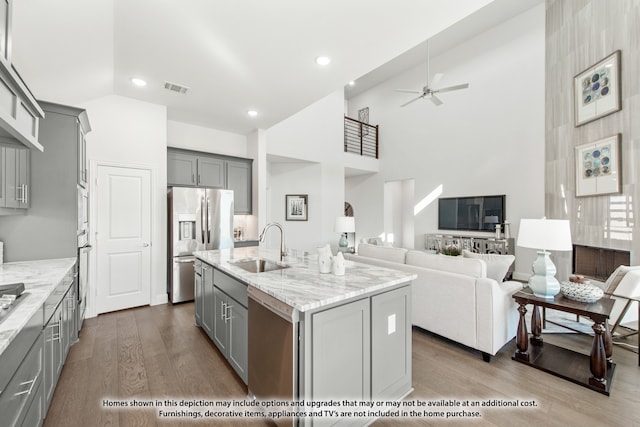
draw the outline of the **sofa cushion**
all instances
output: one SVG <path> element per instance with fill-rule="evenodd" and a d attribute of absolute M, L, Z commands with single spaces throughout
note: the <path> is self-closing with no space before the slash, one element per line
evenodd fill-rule
<path fill-rule="evenodd" d="M 487 277 L 487 270 L 485 262 L 481 260 L 470 259 L 466 259 L 462 257 L 458 257 L 427 253 L 426 252 L 411 250 L 406 254 L 406 264 L 415 266 L 422 267 L 454 273 L 460 274 L 477 278 L 482 278 Z"/>
<path fill-rule="evenodd" d="M 393 262 L 404 264 L 405 262 L 405 256 L 407 252 L 407 249 L 381 246 L 361 243 L 358 247 L 358 255 Z"/>
<path fill-rule="evenodd" d="M 484 260 L 487 266 L 487 277 L 495 280 L 499 283 L 503 281 L 510 267 L 513 263 L 516 257 L 512 255 L 488 254 L 480 254 L 468 251 L 469 250 L 463 250 L 463 258 L 479 259 Z"/>

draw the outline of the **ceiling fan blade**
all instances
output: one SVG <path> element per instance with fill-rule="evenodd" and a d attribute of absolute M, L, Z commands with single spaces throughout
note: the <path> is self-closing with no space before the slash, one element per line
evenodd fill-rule
<path fill-rule="evenodd" d="M 396 89 L 396 91 L 401 92 L 408 93 L 412 93 L 421 94 L 424 92 L 417 90 L 400 89 Z"/>
<path fill-rule="evenodd" d="M 443 73 L 436 73 L 431 81 L 428 85 L 429 87 L 433 87 L 437 85 L 437 83 L 441 80 L 444 75 Z"/>
<path fill-rule="evenodd" d="M 468 88 L 470 84 L 466 83 L 464 84 L 463 84 L 442 88 L 435 91 L 438 92 L 440 92 L 438 93 L 453 91 Z"/>
<path fill-rule="evenodd" d="M 430 97 L 430 100 L 437 106 L 442 105 L 443 103 L 436 95 L 432 93 Z"/>
<path fill-rule="evenodd" d="M 400 106 L 400 107 L 404 107 L 424 97 L 424 95 L 421 95 L 417 97 L 412 99 L 409 101 L 401 105 Z"/>

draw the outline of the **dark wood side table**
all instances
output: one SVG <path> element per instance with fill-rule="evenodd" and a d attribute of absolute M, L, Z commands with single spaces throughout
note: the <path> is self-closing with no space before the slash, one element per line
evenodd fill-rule
<path fill-rule="evenodd" d="M 575 301 L 568 299 L 559 294 L 552 299 L 537 298 L 529 288 L 525 288 L 512 296 L 519 305 L 518 311 L 520 315 L 517 333 L 517 348 L 512 359 L 604 394 L 609 395 L 616 365 L 611 360 L 613 347 L 607 320 L 610 315 L 614 300 L 603 298 L 594 303 L 588 304 Z M 590 355 L 588 356 L 557 346 L 542 341 L 542 325 L 539 307 L 548 308 L 587 317 L 594 321 L 593 329 L 595 333 Z M 527 304 L 533 305 L 530 346 L 525 316 Z"/>

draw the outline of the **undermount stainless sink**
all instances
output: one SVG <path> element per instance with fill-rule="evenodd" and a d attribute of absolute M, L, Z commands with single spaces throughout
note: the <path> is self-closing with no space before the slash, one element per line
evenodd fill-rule
<path fill-rule="evenodd" d="M 245 259 L 234 261 L 230 261 L 229 263 L 245 270 L 252 273 L 258 273 L 271 271 L 284 269 L 290 267 L 283 264 L 279 264 L 273 261 L 260 258 L 253 258 L 251 259 Z"/>

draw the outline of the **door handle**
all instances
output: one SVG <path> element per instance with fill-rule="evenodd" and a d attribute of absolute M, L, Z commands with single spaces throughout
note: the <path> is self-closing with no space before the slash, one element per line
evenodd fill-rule
<path fill-rule="evenodd" d="M 150 244 L 145 242 L 145 243 L 142 244 L 142 247 L 149 247 L 150 245 Z"/>

